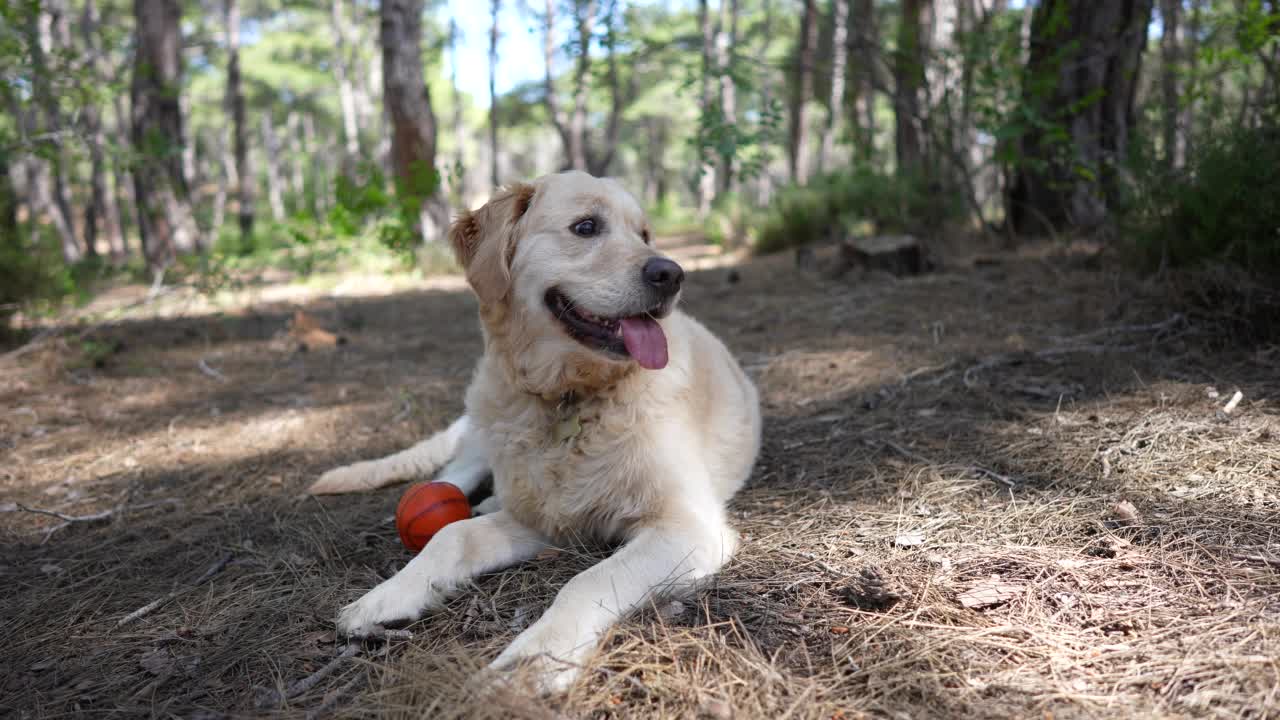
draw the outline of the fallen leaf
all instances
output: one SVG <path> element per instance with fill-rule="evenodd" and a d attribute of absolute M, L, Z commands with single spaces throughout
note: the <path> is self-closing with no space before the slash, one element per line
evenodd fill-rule
<path fill-rule="evenodd" d="M 554 559 L 561 554 L 560 550 L 553 548 L 548 548 L 541 551 L 535 555 L 535 560 L 544 561 Z"/>
<path fill-rule="evenodd" d="M 846 626 L 832 626 L 830 629 L 831 634 L 842 635 L 850 633 L 850 628 Z"/>
<path fill-rule="evenodd" d="M 320 322 L 313 317 L 301 311 L 297 311 L 294 316 L 290 331 L 305 349 L 310 350 L 332 347 L 343 343 L 344 339 L 323 328 Z"/>
<path fill-rule="evenodd" d="M 980 583 L 956 596 L 964 607 L 978 609 L 993 607 L 1007 602 L 1018 596 L 1023 590 L 1022 586 L 994 579 Z"/>
<path fill-rule="evenodd" d="M 1129 501 L 1125 500 L 1117 503 L 1111 507 L 1110 513 L 1114 522 L 1120 526 L 1128 526 L 1142 524 L 1141 516 L 1136 507 Z"/>
<path fill-rule="evenodd" d="M 658 611 L 658 615 L 665 621 L 669 621 L 677 619 L 686 612 L 686 607 L 684 603 L 677 600 L 664 604 Z"/>
<path fill-rule="evenodd" d="M 924 544 L 925 540 L 924 534 L 920 532 L 909 532 L 897 535 L 894 541 L 897 546 L 902 547 L 914 547 Z"/>
<path fill-rule="evenodd" d="M 733 717 L 732 707 L 725 701 L 715 698 L 704 699 L 701 705 L 700 710 L 702 715 L 707 716 L 715 720 L 727 720 Z"/>

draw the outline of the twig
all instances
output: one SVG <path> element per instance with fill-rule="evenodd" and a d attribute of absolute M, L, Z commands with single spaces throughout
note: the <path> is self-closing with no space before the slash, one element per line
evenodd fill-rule
<path fill-rule="evenodd" d="M 205 358 L 201 358 L 197 364 L 198 368 L 206 375 L 215 379 L 221 382 L 229 382 L 229 380 L 224 374 L 208 365 Z"/>
<path fill-rule="evenodd" d="M 349 694 L 357 685 L 366 679 L 362 673 L 353 678 L 340 688 L 328 695 L 320 705 L 306 713 L 306 720 L 313 720 L 324 715 L 331 710 L 342 697 Z"/>
<path fill-rule="evenodd" d="M 226 568 L 234 556 L 234 553 L 228 553 L 216 563 L 209 568 L 190 586 L 174 590 L 162 597 L 152 601 L 123 617 L 117 623 L 116 627 L 121 627 L 139 619 L 151 613 L 169 601 L 187 591 L 203 584 Z"/>
<path fill-rule="evenodd" d="M 340 653 L 326 664 L 311 674 L 292 683 L 283 693 L 273 692 L 261 699 L 258 703 L 259 709 L 279 704 L 285 700 L 293 698 L 309 690 L 334 671 L 345 660 L 358 654 L 361 648 L 358 642 L 353 641 L 348 643 L 346 647 Z"/>
<path fill-rule="evenodd" d="M 107 519 L 114 515 L 119 508 L 113 508 L 96 513 L 85 515 L 70 515 L 56 511 L 27 506 L 20 503 L 14 503 L 12 510 L 25 512 L 53 517 L 63 521 L 67 524 L 82 522 L 94 522 Z M 9 511 L 6 507 L 3 511 Z"/>
<path fill-rule="evenodd" d="M 1242 391 L 1237 390 L 1222 409 L 1223 414 L 1230 415 L 1237 407 L 1244 397 Z"/>

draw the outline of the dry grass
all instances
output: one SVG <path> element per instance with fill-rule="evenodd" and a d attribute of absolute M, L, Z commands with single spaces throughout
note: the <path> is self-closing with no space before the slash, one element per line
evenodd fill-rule
<path fill-rule="evenodd" d="M 3 507 L 0 570 L 0 705 L 20 717 L 73 715 L 529 717 L 1264 717 L 1280 714 L 1280 347 L 1235 345 L 1212 314 L 1177 315 L 1154 287 L 1068 256 L 1045 258 L 1028 253 L 906 281 L 867 277 L 827 283 L 774 258 L 749 262 L 732 285 L 721 268 L 696 275 L 687 304 L 736 350 L 762 386 L 767 422 L 765 449 L 754 478 L 731 507 L 746 542 L 713 587 L 675 604 L 665 602 L 620 624 L 569 696 L 547 700 L 475 693 L 466 679 L 547 605 L 564 581 L 608 551 L 574 548 L 480 580 L 444 611 L 411 627 L 414 637 L 347 649 L 331 635 L 334 611 L 407 560 L 386 520 L 398 491 L 321 502 L 298 494 L 322 468 L 404 446 L 454 416 L 479 343 L 470 299 L 455 290 L 409 290 L 385 297 L 293 297 L 195 317 L 152 317 L 145 307 L 114 324 L 50 337 L 35 351 L 0 361 L 0 483 L 7 502 L 104 520 L 71 522 Z M 296 303 L 352 341 L 332 351 L 299 353 L 283 331 Z M 123 627 L 120 618 L 172 592 L 171 600 Z M 1220 411 L 1237 388 L 1245 398 L 1229 416 Z"/>

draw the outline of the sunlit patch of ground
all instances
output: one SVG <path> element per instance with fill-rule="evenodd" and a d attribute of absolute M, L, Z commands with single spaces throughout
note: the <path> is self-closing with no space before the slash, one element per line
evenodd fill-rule
<path fill-rule="evenodd" d="M 852 274 L 837 281 L 797 269 L 789 255 L 749 261 L 685 239 L 673 253 L 692 268 L 685 306 L 728 342 L 761 387 L 766 419 L 765 448 L 753 479 L 730 508 L 745 541 L 738 557 L 708 590 L 677 603 L 663 602 L 620 625 L 569 697 L 547 700 L 468 696 L 464 680 L 547 607 L 564 581 L 608 551 L 570 549 L 482 579 L 440 613 L 411 627 L 414 638 L 360 648 L 358 659 L 342 659 L 330 624 L 337 608 L 408 560 L 387 522 L 399 490 L 318 501 L 300 493 L 326 467 L 399 449 L 454 418 L 481 343 L 472 303 L 459 278 L 356 277 L 306 285 L 265 283 L 220 298 L 176 293 L 145 302 L 145 287 L 121 292 L 80 315 L 112 322 L 59 327 L 32 346 L 0 360 L 0 523 L 4 545 L 0 568 L 0 693 L 5 707 L 20 715 L 95 713 L 246 716 L 263 713 L 454 717 L 1241 717 L 1280 713 L 1280 400 L 1279 349 L 1235 343 L 1216 322 L 1180 316 L 1140 281 L 1080 254 L 1040 251 L 951 260 L 939 273 L 908 279 Z M 303 352 L 288 327 L 300 308 L 346 343 Z M 77 522 L 21 511 L 16 504 L 77 517 L 105 514 L 99 521 Z M 119 620 L 159 598 L 166 602 L 121 628 Z"/>

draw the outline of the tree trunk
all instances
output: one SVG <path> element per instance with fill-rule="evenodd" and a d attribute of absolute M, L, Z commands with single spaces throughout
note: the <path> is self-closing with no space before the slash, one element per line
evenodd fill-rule
<path fill-rule="evenodd" d="M 739 6 L 738 0 L 720 0 L 719 26 L 716 37 L 717 62 L 719 69 L 721 122 L 730 127 L 734 127 L 737 121 L 736 98 L 736 86 L 733 74 L 733 54 L 736 47 L 738 32 Z M 735 175 L 734 154 L 732 150 L 722 153 L 717 173 L 717 178 L 719 185 L 718 194 L 728 194 L 732 189 Z"/>
<path fill-rule="evenodd" d="M 808 180 L 808 144 L 809 122 L 807 104 L 813 95 L 813 81 L 818 29 L 818 23 L 815 0 L 804 0 L 797 54 L 794 83 L 792 87 L 790 110 L 790 134 L 788 147 L 790 180 L 794 183 L 803 184 Z"/>
<path fill-rule="evenodd" d="M 832 0 L 832 19 L 833 25 L 831 74 L 827 119 L 822 136 L 818 169 L 820 174 L 826 172 L 831 163 L 840 117 L 844 108 L 844 92 L 847 51 L 846 37 L 848 20 L 848 0 Z"/>
<path fill-rule="evenodd" d="M 606 31 L 604 41 L 606 52 L 607 77 L 610 91 L 610 109 L 606 120 L 602 151 L 593 151 L 589 144 L 586 147 L 588 169 L 591 174 L 602 177 L 607 174 L 618 146 L 622 112 L 629 100 L 634 94 L 635 75 L 633 71 L 628 89 L 623 89 L 619 72 L 617 50 L 616 16 L 617 2 L 611 2 L 605 17 Z"/>
<path fill-rule="evenodd" d="M 714 113 L 714 104 L 712 60 L 715 33 L 711 20 L 707 0 L 699 0 L 699 20 L 702 37 L 701 67 L 702 71 L 701 83 L 700 112 L 703 118 L 711 118 Z M 710 212 L 716 188 L 714 165 L 704 160 L 701 164 L 697 185 L 698 211 L 700 217 L 704 217 Z M 705 148 L 698 148 L 701 156 L 707 155 Z"/>
<path fill-rule="evenodd" d="M 228 58 L 227 69 L 226 106 L 231 119 L 231 135 L 235 169 L 235 191 L 238 209 L 238 224 L 242 238 L 247 239 L 252 236 L 255 214 L 255 175 L 250 164 L 249 140 L 244 97 L 242 90 L 240 64 L 240 14 L 237 0 L 224 0 L 224 17 Z"/>
<path fill-rule="evenodd" d="M 574 106 L 570 119 L 568 152 L 571 169 L 589 171 L 586 142 L 587 104 L 590 90 L 589 75 L 591 62 L 590 49 L 595 20 L 596 0 L 575 0 L 575 12 L 577 27 L 578 52 L 574 80 Z"/>
<path fill-rule="evenodd" d="M 76 235 L 71 209 L 67 197 L 64 173 L 66 162 L 63 138 L 68 129 L 64 127 L 58 98 L 52 87 L 54 74 L 48 66 L 49 55 L 55 51 L 55 37 L 62 39 L 67 9 L 63 0 L 45 1 L 40 9 L 30 14 L 29 43 L 33 74 L 33 91 L 36 100 L 43 113 L 43 122 L 36 125 L 43 129 L 43 138 L 39 144 L 48 147 L 45 153 L 50 184 L 50 199 L 48 211 L 60 238 L 63 258 L 67 263 L 78 262 L 85 254 Z"/>
<path fill-rule="evenodd" d="M 310 211 L 317 215 L 328 211 L 331 198 L 328 184 L 330 176 L 327 170 L 330 166 L 319 144 L 314 115 L 308 112 L 303 118 L 302 148 L 304 157 L 309 164 L 307 169 L 308 181 L 307 200 Z"/>
<path fill-rule="evenodd" d="M 120 209 L 122 249 L 126 258 L 130 253 L 130 245 L 128 235 L 130 228 L 137 232 L 140 240 L 141 236 L 140 221 L 138 217 L 134 178 L 131 163 L 117 156 L 112 163 L 116 205 Z M 117 94 L 113 100 L 113 128 L 115 137 L 128 138 L 131 132 L 131 119 L 122 95 Z M 124 69 L 120 67 L 119 72 L 123 73 Z"/>
<path fill-rule="evenodd" d="M 168 266 L 178 253 L 189 252 L 196 248 L 197 232 L 189 205 L 182 160 L 183 138 L 183 121 L 180 102 L 182 68 L 180 23 L 181 9 L 177 0 L 134 0 L 136 36 L 135 61 L 131 92 L 132 106 L 132 141 L 139 158 L 134 180 L 144 252 L 149 268 L 160 270 Z"/>
<path fill-rule="evenodd" d="M 437 239 L 447 222 L 447 214 L 436 199 L 437 179 L 435 168 L 436 124 L 424 75 L 421 48 L 423 0 L 381 0 L 381 31 L 383 92 L 387 113 L 391 123 L 391 161 L 399 193 L 421 204 L 422 237 L 428 242 Z"/>
<path fill-rule="evenodd" d="M 772 0 L 763 0 L 762 7 L 763 20 L 762 25 L 762 41 L 755 61 L 762 67 L 767 67 L 770 61 L 769 52 L 773 41 L 774 7 Z M 774 179 L 768 167 L 763 167 L 757 178 L 755 197 L 756 203 L 761 206 L 765 205 L 769 202 L 772 195 Z M 766 108 L 772 113 L 775 105 L 775 91 L 772 73 L 762 73 L 759 90 L 761 107 Z"/>
<path fill-rule="evenodd" d="M 1009 198 L 1009 214 L 1013 229 L 1022 234 L 1066 229 L 1092 230 L 1105 222 L 1117 192 L 1116 167 L 1127 151 L 1130 130 L 1134 124 L 1134 99 L 1153 0 L 1127 0 L 1097 4 L 1088 0 L 1045 0 L 1035 8 L 1031 29 L 1031 45 L 1024 77 L 1023 102 L 1051 126 L 1035 125 L 1021 139 L 1020 156 Z"/>
<path fill-rule="evenodd" d="M 352 175 L 361 156 L 361 148 L 356 96 L 352 78 L 352 45 L 349 35 L 349 25 L 345 15 L 344 0 L 331 0 L 330 10 L 331 26 L 334 36 L 334 71 L 339 85 L 339 100 L 344 138 L 342 164 L 343 174 Z"/>
<path fill-rule="evenodd" d="M 877 124 L 874 110 L 878 70 L 878 33 L 873 0 L 854 0 L 853 11 L 851 15 L 852 30 L 847 36 L 850 43 L 849 56 L 857 69 L 854 79 L 853 124 L 857 131 L 856 155 L 864 162 L 869 162 L 874 153 L 874 143 L 877 131 Z"/>
<path fill-rule="evenodd" d="M 1162 103 L 1161 113 L 1163 148 L 1163 160 L 1166 168 L 1171 170 L 1182 165 L 1179 143 L 1179 125 L 1180 115 L 1178 78 L 1180 59 L 1180 52 L 1178 40 L 1178 31 L 1181 0 L 1160 0 L 1161 28 L 1160 53 L 1161 71 L 1160 75 Z"/>
<path fill-rule="evenodd" d="M 1196 99 L 1198 94 L 1196 86 L 1199 81 L 1199 44 L 1202 21 L 1202 9 L 1204 0 L 1191 0 L 1191 11 L 1185 35 L 1184 52 L 1187 61 L 1187 76 L 1189 80 L 1188 93 L 1189 97 L 1184 105 L 1181 126 L 1183 137 L 1182 147 L 1184 160 L 1191 159 L 1196 135 L 1195 125 L 1197 104 Z"/>
<path fill-rule="evenodd" d="M 894 61 L 895 145 L 898 171 L 903 174 L 918 175 L 924 171 L 924 151 L 923 134 L 920 123 L 921 115 L 919 101 L 919 94 L 925 80 L 922 40 L 922 16 L 925 5 L 931 0 L 901 0 L 901 18 Z"/>
<path fill-rule="evenodd" d="M 498 113 L 496 89 L 496 72 L 498 61 L 498 45 L 500 37 L 499 19 L 501 7 L 501 0 L 491 0 L 491 22 L 489 52 L 489 69 L 488 84 L 490 102 L 488 124 L 490 152 L 490 183 L 494 189 L 500 187 L 499 166 L 498 129 Z"/>
<path fill-rule="evenodd" d="M 305 152 L 302 147 L 301 135 L 302 131 L 299 115 L 295 110 L 290 110 L 286 117 L 286 152 L 288 157 L 289 175 L 289 190 L 290 200 L 289 205 L 293 212 L 300 213 L 306 209 Z"/>
<path fill-rule="evenodd" d="M 84 105 L 82 113 L 91 166 L 91 198 L 86 210 L 85 221 L 86 245 L 94 246 L 96 222 L 100 219 L 108 250 L 114 260 L 120 260 L 126 255 L 119 207 L 115 194 L 107 184 L 107 163 L 105 153 L 106 142 L 100 107 L 96 102 L 89 102 Z M 98 40 L 100 19 L 95 0 L 85 0 L 81 21 L 81 33 L 93 78 L 97 82 L 105 82 L 108 74 L 105 70 Z"/>
<path fill-rule="evenodd" d="M 218 236 L 225 221 L 225 214 L 228 195 L 235 182 L 234 158 L 228 148 L 230 144 L 229 139 L 232 133 L 228 127 L 216 138 L 215 149 L 218 166 L 217 178 L 211 227 L 212 241 L 210 245 L 215 247 Z"/>
<path fill-rule="evenodd" d="M 275 132 L 270 110 L 265 108 L 262 113 L 262 121 L 261 125 L 262 139 L 266 158 L 268 199 L 273 219 L 278 222 L 285 218 L 285 210 L 283 198 L 283 186 L 279 142 Z"/>
<path fill-rule="evenodd" d="M 566 165 L 572 165 L 570 149 L 571 143 L 569 129 L 569 120 L 560 105 L 553 78 L 553 66 L 555 46 L 554 37 L 555 11 L 555 0 L 545 0 L 543 34 L 543 46 L 545 77 L 544 82 L 544 101 L 547 107 L 549 116 L 561 139 Z"/>

